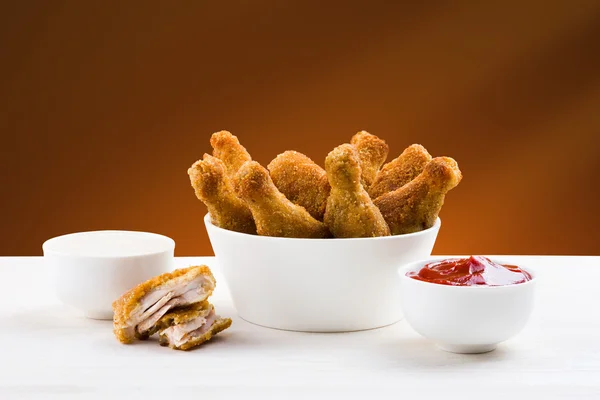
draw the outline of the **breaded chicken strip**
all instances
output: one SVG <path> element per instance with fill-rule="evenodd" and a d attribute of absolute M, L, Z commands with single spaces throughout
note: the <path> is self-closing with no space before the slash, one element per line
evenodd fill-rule
<path fill-rule="evenodd" d="M 228 328 L 233 321 L 229 318 L 224 318 L 219 316 L 215 313 L 214 306 L 207 301 L 194 304 L 193 305 L 175 310 L 164 315 L 154 327 L 152 334 L 158 332 L 161 345 L 168 346 L 173 349 L 182 350 L 188 350 L 197 346 L 209 340 L 218 333 Z"/>
<path fill-rule="evenodd" d="M 124 294 L 112 304 L 114 315 L 114 333 L 118 340 L 124 343 L 130 343 L 136 339 L 144 339 L 148 337 L 154 326 L 167 312 L 173 309 L 205 301 L 213 292 L 216 282 L 209 267 L 203 265 L 180 269 L 155 277 L 133 288 Z"/>
<path fill-rule="evenodd" d="M 416 232 L 433 226 L 443 205 L 446 193 L 458 185 L 462 178 L 462 175 L 455 160 L 448 157 L 437 157 L 428 163 L 422 173 L 402 187 L 378 197 L 374 202 L 381 212 L 389 226 L 393 235 Z"/>
<path fill-rule="evenodd" d="M 390 231 L 380 211 L 373 203 L 360 181 L 361 167 L 358 152 L 351 144 L 343 144 L 331 151 L 326 158 L 325 165 L 331 187 L 331 191 L 327 204 L 324 220 L 334 237 L 343 238 L 390 236 Z"/>
<path fill-rule="evenodd" d="M 303 207 L 317 220 L 322 221 L 324 216 L 327 199 L 330 191 L 330 187 L 325 170 L 303 154 L 295 151 L 286 151 L 271 161 L 267 168 L 276 187 L 292 202 Z"/>
<path fill-rule="evenodd" d="M 188 174 L 196 195 L 207 207 L 211 217 L 211 222 L 215 225 L 221 228 L 249 234 L 256 234 L 256 226 L 249 208 L 244 202 L 235 195 L 229 178 L 225 171 L 225 167 L 222 161 L 205 153 L 204 158 L 194 163 L 188 170 Z"/>
<path fill-rule="evenodd" d="M 351 144 L 357 149 L 360 160 L 361 168 L 362 172 L 361 179 L 364 188 L 368 190 L 374 181 L 379 170 L 386 160 L 389 150 L 389 148 L 385 141 L 365 131 L 362 131 L 355 134 L 351 140 Z"/>
<path fill-rule="evenodd" d="M 425 148 L 419 144 L 413 144 L 404 150 L 401 155 L 383 166 L 377 174 L 375 180 L 368 191 L 373 200 L 386 193 L 397 189 L 409 182 L 421 173 L 427 164 L 432 158 Z"/>
<path fill-rule="evenodd" d="M 253 160 L 244 146 L 241 145 L 237 137 L 233 135 L 229 132 L 224 130 L 219 132 L 213 133 L 210 140 L 211 145 L 213 148 L 213 156 L 223 161 L 227 172 L 230 178 L 233 178 L 241 166 L 246 162 Z"/>
<path fill-rule="evenodd" d="M 321 238 L 328 237 L 329 233 L 325 225 L 312 217 L 304 208 L 293 203 L 280 192 L 274 184 L 267 170 L 254 160 L 246 163 L 240 168 L 234 182 L 235 189 L 238 196 L 246 202 L 252 212 L 257 228 L 258 235 L 297 238 Z"/>

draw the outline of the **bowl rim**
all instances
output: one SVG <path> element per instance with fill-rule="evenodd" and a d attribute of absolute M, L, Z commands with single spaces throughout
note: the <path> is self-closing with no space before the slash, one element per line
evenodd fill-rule
<path fill-rule="evenodd" d="M 44 255 L 49 254 L 65 257 L 90 258 L 119 259 L 125 259 L 151 256 L 160 254 L 174 250 L 176 244 L 174 239 L 164 235 L 152 232 L 143 231 L 106 229 L 105 230 L 82 231 L 69 233 L 53 237 L 43 242 L 42 247 L 43 253 Z M 131 234 L 138 236 L 152 236 L 164 241 L 166 245 L 160 250 L 156 250 L 131 254 L 115 255 L 89 254 L 76 253 L 69 251 L 61 251 L 50 248 L 55 243 L 70 237 L 97 234 L 99 233 L 108 233 Z"/>
<path fill-rule="evenodd" d="M 216 230 L 224 232 L 228 234 L 243 236 L 254 238 L 253 240 L 268 240 L 291 241 L 329 242 L 337 242 L 344 241 L 342 242 L 359 241 L 372 241 L 376 240 L 380 241 L 391 240 L 399 240 L 399 238 L 416 237 L 428 234 L 441 228 L 441 219 L 438 217 L 432 227 L 416 232 L 405 234 L 386 236 L 359 238 L 293 238 L 269 236 L 264 236 L 239 232 L 222 228 L 213 224 L 210 218 L 210 213 L 206 213 L 203 219 L 207 228 L 209 225 Z"/>
<path fill-rule="evenodd" d="M 414 269 L 419 264 L 421 269 L 425 263 L 449 259 L 459 259 L 469 257 L 467 256 L 456 255 L 458 256 L 431 256 L 428 258 L 417 260 L 404 265 L 400 266 L 397 271 L 401 281 L 408 280 L 419 285 L 433 286 L 441 288 L 439 290 L 493 290 L 513 290 L 511 288 L 518 288 L 527 287 L 535 284 L 538 279 L 538 275 L 536 269 L 529 266 L 530 265 L 518 266 L 530 274 L 532 279 L 523 283 L 493 286 L 483 285 L 462 285 L 460 286 L 446 285 L 414 279 L 406 275 L 407 272 Z M 502 257 L 495 256 L 481 255 L 497 263 L 509 263 L 503 260 Z"/>

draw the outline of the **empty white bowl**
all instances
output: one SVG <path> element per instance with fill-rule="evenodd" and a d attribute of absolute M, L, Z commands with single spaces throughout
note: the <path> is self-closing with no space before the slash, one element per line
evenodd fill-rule
<path fill-rule="evenodd" d="M 92 231 L 64 235 L 47 240 L 43 245 L 44 260 L 49 268 L 57 296 L 61 301 L 82 311 L 87 317 L 97 319 L 113 319 L 112 302 L 130 289 L 142 282 L 173 269 L 173 260 L 175 243 L 171 238 L 153 233 L 129 231 Z"/>
<path fill-rule="evenodd" d="M 427 282 L 414 279 L 405 275 L 409 272 L 416 272 L 435 259 L 428 259 L 414 262 L 399 269 L 401 288 L 401 302 L 406 320 L 416 332 L 431 340 L 441 349 L 456 353 L 480 353 L 494 350 L 498 344 L 514 336 L 524 328 L 531 314 L 534 303 L 534 291 L 536 283 L 536 274 L 526 266 L 518 265 L 531 274 L 532 280 L 523 283 L 500 286 L 452 286 Z M 493 263 L 508 264 L 512 263 L 492 258 Z"/>
<path fill-rule="evenodd" d="M 219 228 L 212 224 L 207 213 L 205 223 L 211 243 L 239 316 L 247 321 L 263 326 L 285 330 L 323 332 L 336 332 L 362 330 L 385 326 L 396 322 L 402 318 L 398 273 L 398 267 L 409 262 L 430 256 L 441 224 L 439 218 L 432 228 L 416 233 L 387 237 L 344 239 L 302 239 L 271 237 L 245 234 Z"/>

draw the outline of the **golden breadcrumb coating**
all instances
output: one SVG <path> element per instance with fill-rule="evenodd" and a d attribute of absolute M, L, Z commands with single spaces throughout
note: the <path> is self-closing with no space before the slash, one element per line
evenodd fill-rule
<path fill-rule="evenodd" d="M 235 190 L 238 196 L 245 201 L 253 214 L 259 235 L 296 238 L 322 238 L 331 236 L 325 224 L 315 219 L 302 207 L 291 202 L 279 191 L 273 182 L 267 170 L 254 160 L 245 163 L 240 169 L 234 181 Z"/>
<path fill-rule="evenodd" d="M 437 157 L 428 163 L 422 173 L 414 179 L 400 188 L 376 198 L 374 204 L 378 207 L 389 226 L 393 235 L 416 232 L 433 226 L 444 203 L 446 193 L 458 185 L 463 177 L 455 160 L 448 157 Z"/>
<path fill-rule="evenodd" d="M 276 187 L 292 202 L 303 207 L 317 220 L 322 221 L 325 211 L 328 195 L 329 197 L 330 187 L 325 170 L 304 154 L 294 151 L 287 151 L 275 157 L 267 167 L 271 177 Z"/>
<path fill-rule="evenodd" d="M 421 144 L 413 144 L 404 150 L 401 155 L 383 166 L 377 174 L 375 180 L 368 191 L 373 200 L 386 193 L 401 187 L 412 180 L 422 172 L 426 165 L 433 158 Z"/>
<path fill-rule="evenodd" d="M 360 181 L 361 167 L 359 156 L 355 147 L 349 144 L 343 144 L 331 151 L 326 158 L 325 165 L 331 188 L 331 192 L 327 202 L 327 206 L 324 220 L 334 237 L 343 238 L 389 236 L 390 231 L 380 211 L 373 203 Z"/>
<path fill-rule="evenodd" d="M 225 173 L 225 167 L 222 161 L 205 153 L 203 159 L 196 161 L 188 170 L 189 179 L 198 199 L 202 201 L 207 207 L 213 224 L 224 229 L 251 234 L 256 234 L 256 226 L 249 208 L 234 192 L 229 176 Z"/>
<path fill-rule="evenodd" d="M 389 148 L 385 141 L 365 131 L 362 131 L 355 134 L 351 140 L 351 144 L 357 149 L 360 160 L 362 174 L 361 175 L 361 181 L 365 189 L 368 190 L 374 181 L 379 170 L 386 160 L 389 150 Z"/>
<path fill-rule="evenodd" d="M 124 343 L 131 343 L 136 337 L 128 333 L 130 326 L 129 319 L 132 314 L 138 311 L 143 297 L 152 292 L 170 284 L 176 284 L 177 280 L 186 281 L 192 281 L 201 276 L 205 277 L 210 283 L 205 289 L 205 295 L 204 300 L 209 297 L 212 293 L 216 284 L 215 279 L 209 267 L 205 265 L 193 266 L 186 268 L 178 269 L 172 272 L 168 272 L 150 279 L 129 290 L 118 299 L 113 302 L 112 306 L 114 313 L 113 326 L 114 324 L 114 333 L 118 340 Z"/>
<path fill-rule="evenodd" d="M 214 133 L 211 137 L 210 142 L 213 149 L 213 156 L 223 161 L 227 172 L 230 178 L 233 178 L 241 166 L 246 162 L 253 160 L 244 146 L 241 145 L 237 137 L 231 134 L 230 132 L 224 130 Z"/>
<path fill-rule="evenodd" d="M 169 343 L 168 339 L 163 335 L 159 335 L 160 344 L 163 346 L 167 346 L 173 349 L 178 350 L 182 350 L 186 351 L 196 347 L 209 340 L 214 336 L 220 332 L 230 327 L 233 321 L 229 318 L 225 318 L 219 317 L 213 324 L 208 331 L 201 336 L 192 338 L 180 346 L 178 346 Z"/>

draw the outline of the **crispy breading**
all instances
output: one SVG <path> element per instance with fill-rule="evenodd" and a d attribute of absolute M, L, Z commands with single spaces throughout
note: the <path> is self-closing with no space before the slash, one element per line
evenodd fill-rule
<path fill-rule="evenodd" d="M 201 336 L 193 338 L 186 342 L 180 346 L 175 346 L 174 344 L 170 344 L 167 338 L 163 335 L 159 335 L 160 344 L 163 346 L 167 346 L 172 349 L 179 350 L 189 350 L 196 347 L 209 340 L 214 336 L 220 332 L 230 327 L 233 321 L 229 318 L 225 318 L 219 317 L 213 324 L 208 331 Z"/>
<path fill-rule="evenodd" d="M 389 150 L 389 148 L 385 141 L 376 136 L 364 131 L 360 131 L 353 136 L 350 143 L 357 149 L 360 160 L 361 168 L 361 182 L 367 191 L 374 181 L 379 170 L 386 160 Z"/>
<path fill-rule="evenodd" d="M 381 196 L 374 200 L 375 205 L 379 208 L 394 235 L 416 232 L 433 226 L 444 203 L 445 195 L 460 183 L 462 175 L 455 160 L 448 157 L 437 157 L 428 163 L 422 173 L 414 179 L 400 188 Z"/>
<path fill-rule="evenodd" d="M 276 187 L 292 202 L 303 207 L 317 220 L 322 221 L 325 211 L 328 195 L 329 197 L 330 187 L 325 170 L 304 154 L 294 151 L 286 151 L 272 160 L 267 167 L 271 177 Z"/>
<path fill-rule="evenodd" d="M 258 235 L 297 238 L 322 238 L 330 236 L 329 232 L 325 224 L 315 219 L 302 207 L 291 202 L 279 191 L 273 182 L 267 170 L 255 161 L 245 162 L 240 169 L 234 181 L 235 190 L 238 196 L 246 202 L 252 212 L 257 228 Z"/>
<path fill-rule="evenodd" d="M 390 231 L 380 211 L 373 203 L 360 181 L 361 171 L 361 165 L 358 153 L 354 146 L 347 144 L 342 144 L 328 154 L 325 163 L 327 174 L 331 187 L 331 191 L 327 204 L 324 220 L 334 237 L 342 238 L 389 236 Z"/>
<path fill-rule="evenodd" d="M 213 156 L 223 161 L 230 178 L 233 178 L 241 166 L 246 162 L 252 160 L 252 158 L 244 146 L 241 145 L 237 137 L 231 134 L 230 132 L 224 130 L 214 133 L 211 137 L 210 142 L 213 149 Z"/>
<path fill-rule="evenodd" d="M 188 170 L 189 179 L 198 199 L 202 201 L 207 207 L 213 224 L 224 229 L 251 234 L 256 234 L 256 226 L 249 208 L 234 192 L 232 186 L 229 176 L 225 173 L 225 166 L 223 162 L 217 158 L 204 153 L 203 159 L 196 161 Z"/>
<path fill-rule="evenodd" d="M 377 174 L 375 180 L 368 191 L 372 199 L 375 199 L 386 193 L 401 187 L 412 180 L 422 172 L 426 165 L 433 158 L 421 144 L 413 144 L 404 150 L 401 155 L 383 166 Z"/>
<path fill-rule="evenodd" d="M 130 316 L 137 311 L 141 304 L 141 300 L 148 294 L 165 286 L 178 284 L 178 280 L 182 281 L 192 281 L 201 276 L 205 277 L 210 283 L 205 288 L 205 300 L 211 295 L 216 284 L 216 281 L 209 267 L 205 265 L 199 266 L 191 266 L 187 268 L 178 269 L 172 272 L 168 272 L 150 279 L 129 290 L 118 299 L 113 302 L 112 306 L 114 313 L 114 318 L 113 323 L 115 336 L 123 343 L 131 343 L 136 337 L 130 333 L 131 328 L 129 321 Z"/>

